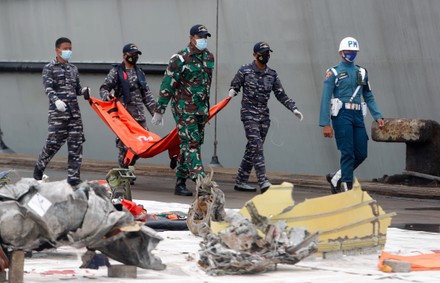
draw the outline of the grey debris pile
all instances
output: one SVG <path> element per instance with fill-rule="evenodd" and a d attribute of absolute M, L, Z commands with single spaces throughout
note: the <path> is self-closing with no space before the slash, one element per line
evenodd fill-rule
<path fill-rule="evenodd" d="M 209 275 L 224 275 L 254 273 L 258 273 L 276 269 L 276 265 L 280 263 L 285 264 L 295 264 L 301 260 L 317 251 L 318 233 L 310 234 L 303 228 L 289 228 L 284 221 L 279 221 L 274 224 L 265 224 L 264 237 L 260 236 L 256 225 L 240 214 L 235 212 L 232 212 L 227 215 L 225 220 L 229 225 L 226 229 L 219 232 L 218 235 L 212 234 L 207 234 L 201 244 L 199 264 Z"/>
<path fill-rule="evenodd" d="M 134 221 L 133 216 L 127 210 L 119 211 L 114 207 L 105 188 L 96 183 L 84 182 L 75 190 L 64 181 L 43 183 L 30 179 L 22 179 L 14 184 L 7 184 L 0 188 L 0 244 L 4 247 L 14 250 L 36 251 L 68 245 L 80 248 L 86 247 L 91 250 L 97 250 L 111 258 L 127 265 L 133 265 L 138 267 L 159 270 L 165 269 L 166 265 L 162 264 L 161 259 L 152 254 L 153 250 L 162 239 L 153 229 Z"/>

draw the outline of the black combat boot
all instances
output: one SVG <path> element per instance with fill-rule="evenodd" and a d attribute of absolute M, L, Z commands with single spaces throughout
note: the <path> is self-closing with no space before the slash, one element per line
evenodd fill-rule
<path fill-rule="evenodd" d="M 69 185 L 73 188 L 77 188 L 83 181 L 79 179 L 70 180 L 68 179 L 67 181 Z"/>
<path fill-rule="evenodd" d="M 340 188 L 340 192 L 344 192 L 352 189 L 353 185 L 353 183 L 351 182 L 342 182 Z"/>
<path fill-rule="evenodd" d="M 186 180 L 187 179 L 178 177 L 176 183 L 175 191 L 175 195 L 188 196 L 192 196 L 193 194 L 186 186 Z"/>
<path fill-rule="evenodd" d="M 332 194 L 336 194 L 341 191 L 341 183 L 340 178 L 337 182 L 336 188 L 333 184 L 332 181 L 332 180 L 336 173 L 330 173 L 326 175 L 326 180 L 329 182 Z"/>

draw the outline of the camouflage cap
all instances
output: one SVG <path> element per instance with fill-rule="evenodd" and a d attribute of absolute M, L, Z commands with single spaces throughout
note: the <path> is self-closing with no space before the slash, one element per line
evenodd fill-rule
<path fill-rule="evenodd" d="M 211 37 L 211 34 L 210 34 L 205 26 L 200 24 L 196 24 L 198 25 L 194 25 L 190 30 L 190 35 L 192 36 L 196 35 L 201 36 L 206 36 Z"/>
<path fill-rule="evenodd" d="M 135 44 L 131 43 L 127 44 L 123 47 L 123 53 L 137 53 L 141 55 L 142 55 L 142 53 Z"/>
<path fill-rule="evenodd" d="M 263 53 L 267 51 L 274 52 L 270 49 L 270 45 L 269 47 L 268 43 L 264 42 L 259 42 L 255 44 L 253 50 L 256 53 Z"/>

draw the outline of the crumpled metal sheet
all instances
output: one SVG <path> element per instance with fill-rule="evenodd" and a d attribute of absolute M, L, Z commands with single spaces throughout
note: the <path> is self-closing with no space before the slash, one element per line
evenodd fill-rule
<path fill-rule="evenodd" d="M 97 250 L 122 263 L 150 269 L 163 270 L 165 266 L 158 257 L 152 254 L 153 250 L 162 239 L 154 230 L 135 222 L 133 216 L 127 210 L 119 211 L 114 207 L 105 189 L 97 183 L 87 182 L 80 185 L 78 189 L 74 190 L 65 181 L 45 183 L 41 183 L 33 179 L 25 178 L 14 184 L 6 184 L 0 190 L 0 239 L 2 245 L 17 250 L 42 250 L 48 248 L 54 248 L 64 245 L 69 245 L 79 248 L 86 247 L 90 249 Z"/>
<path fill-rule="evenodd" d="M 234 274 L 257 273 L 274 270 L 279 263 L 288 264 L 295 264 L 301 260 L 317 251 L 318 233 L 310 234 L 303 228 L 289 228 L 284 221 L 279 221 L 274 224 L 264 224 L 265 230 L 263 231 L 259 230 L 256 225 L 239 213 L 231 212 L 227 214 L 225 221 L 230 225 L 228 227 L 217 234 L 206 234 L 201 244 L 200 257 L 198 264 L 210 275 L 229 275 Z"/>
<path fill-rule="evenodd" d="M 211 232 L 211 221 L 223 221 L 226 214 L 224 207 L 225 203 L 225 197 L 223 192 L 216 183 L 212 179 L 213 174 L 212 171 L 210 175 L 205 177 L 199 176 L 196 182 L 196 197 L 191 206 L 188 213 L 187 224 L 189 230 L 196 236 L 205 236 Z"/>

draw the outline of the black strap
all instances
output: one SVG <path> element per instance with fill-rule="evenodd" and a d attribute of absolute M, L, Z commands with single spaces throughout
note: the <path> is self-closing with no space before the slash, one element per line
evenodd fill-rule
<path fill-rule="evenodd" d="M 131 96 L 129 83 L 128 78 L 128 76 L 126 72 L 125 64 L 119 64 L 117 72 L 119 82 L 122 88 L 122 92 L 124 104 L 126 104 L 131 101 Z"/>
<path fill-rule="evenodd" d="M 117 72 L 118 76 L 118 79 L 122 88 L 122 92 L 124 103 L 125 104 L 129 103 L 131 100 L 131 96 L 130 87 L 126 70 L 125 64 L 121 63 L 123 64 L 119 64 Z M 140 87 L 141 92 L 145 95 L 146 91 L 146 80 L 143 71 L 139 67 L 135 66 L 135 69 L 137 77 L 138 83 Z"/>

